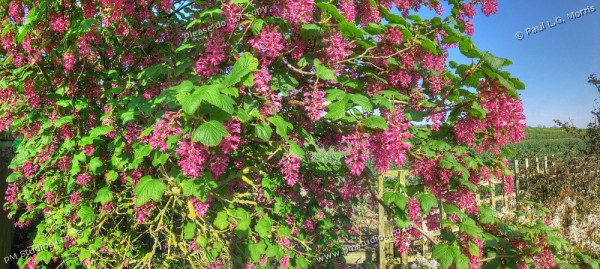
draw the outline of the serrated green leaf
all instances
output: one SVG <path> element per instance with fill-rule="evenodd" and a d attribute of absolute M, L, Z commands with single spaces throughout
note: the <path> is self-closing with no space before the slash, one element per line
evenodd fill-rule
<path fill-rule="evenodd" d="M 136 196 L 136 206 L 141 206 L 151 201 L 160 202 L 164 193 L 166 192 L 167 186 L 162 180 L 156 179 L 151 176 L 143 176 L 138 183 L 135 188 L 134 192 Z"/>
<path fill-rule="evenodd" d="M 361 122 L 366 128 L 381 130 L 389 128 L 389 126 L 386 119 L 380 116 L 371 116 Z"/>
<path fill-rule="evenodd" d="M 226 86 L 230 86 L 240 82 L 242 78 L 252 72 L 256 71 L 258 67 L 258 59 L 251 54 L 246 51 L 236 62 L 233 67 L 230 73 L 222 83 Z"/>
<path fill-rule="evenodd" d="M 98 191 L 96 197 L 94 200 L 95 203 L 100 203 L 101 205 L 105 205 L 113 200 L 114 197 L 112 192 L 109 187 L 105 187 L 99 190 Z"/>
<path fill-rule="evenodd" d="M 81 220 L 85 223 L 92 223 L 96 218 L 94 210 L 91 207 L 87 206 L 82 206 L 78 211 L 77 215 L 78 215 Z"/>
<path fill-rule="evenodd" d="M 230 135 L 227 131 L 222 123 L 218 121 L 212 120 L 205 123 L 198 127 L 194 133 L 192 137 L 192 141 L 196 142 L 200 142 L 205 145 L 210 147 L 219 145 L 223 138 Z"/>
<path fill-rule="evenodd" d="M 184 237 L 185 240 L 190 240 L 194 238 L 195 236 L 196 224 L 193 222 L 187 222 L 183 229 Z"/>
<path fill-rule="evenodd" d="M 223 230 L 230 226 L 229 225 L 228 216 L 226 212 L 222 211 L 220 211 L 215 219 L 213 223 L 216 228 L 220 230 Z"/>

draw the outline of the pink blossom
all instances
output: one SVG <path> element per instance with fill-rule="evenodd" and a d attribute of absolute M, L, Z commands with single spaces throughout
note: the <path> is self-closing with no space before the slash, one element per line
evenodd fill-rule
<path fill-rule="evenodd" d="M 74 54 L 72 51 L 68 51 L 64 54 L 63 59 L 63 65 L 65 69 L 66 72 L 69 73 L 72 71 L 74 66 L 76 62 L 76 59 Z"/>
<path fill-rule="evenodd" d="M 5 198 L 6 202 L 11 203 L 16 203 L 18 195 L 19 189 L 17 184 L 16 183 L 12 183 L 8 185 L 6 190 L 5 193 Z"/>
<path fill-rule="evenodd" d="M 278 56 L 280 52 L 284 49 L 285 45 L 285 41 L 283 35 L 277 31 L 280 29 L 275 25 L 267 25 L 260 31 L 259 35 L 249 41 L 253 48 L 255 49 L 265 62 L 269 63 Z"/>
<path fill-rule="evenodd" d="M 50 20 L 50 24 L 53 30 L 62 34 L 66 33 L 70 25 L 70 16 L 68 12 L 63 13 L 65 14 L 51 13 L 49 16 Z"/>
<path fill-rule="evenodd" d="M 80 194 L 79 192 L 73 192 L 75 193 L 71 194 L 69 203 L 73 205 L 77 205 L 79 203 L 83 200 L 83 198 Z"/>
<path fill-rule="evenodd" d="M 390 112 L 384 112 L 384 114 L 388 120 L 389 128 L 379 132 L 371 133 L 370 141 L 372 156 L 375 160 L 375 167 L 379 173 L 385 173 L 389 168 L 392 163 L 400 166 L 405 162 L 407 150 L 410 150 L 410 143 L 404 141 L 413 137 L 412 135 L 408 130 L 411 124 L 405 120 L 404 113 L 401 108 L 397 108 L 397 110 Z"/>
<path fill-rule="evenodd" d="M 356 19 L 356 14 L 354 0 L 342 0 L 338 2 L 339 6 L 339 9 L 340 13 L 345 16 L 344 17 L 347 22 L 354 22 Z"/>
<path fill-rule="evenodd" d="M 335 64 L 346 59 L 354 51 L 350 50 L 355 47 L 347 40 L 343 38 L 341 32 L 337 31 L 328 35 L 328 37 L 323 39 L 323 43 L 328 45 L 325 49 L 326 52 L 327 62 Z"/>
<path fill-rule="evenodd" d="M 498 12 L 498 2 L 495 0 L 482 0 L 482 12 L 487 16 L 493 15 L 494 14 Z"/>
<path fill-rule="evenodd" d="M 399 46 L 402 44 L 403 39 L 403 35 L 401 29 L 391 27 L 387 29 L 385 36 L 386 40 L 390 41 L 391 43 L 396 45 Z"/>
<path fill-rule="evenodd" d="M 279 261 L 280 266 L 285 269 L 289 266 L 290 259 L 290 255 L 289 254 L 285 254 Z"/>
<path fill-rule="evenodd" d="M 210 170 L 212 174 L 215 179 L 219 178 L 225 171 L 226 170 L 230 160 L 228 155 L 222 154 L 215 154 L 210 157 Z"/>
<path fill-rule="evenodd" d="M 361 2 L 358 7 L 358 17 L 362 19 L 361 20 L 360 26 L 365 26 L 372 22 L 377 23 L 381 21 L 381 15 L 377 7 L 373 5 L 372 6 L 370 1 L 361 1 Z"/>
<path fill-rule="evenodd" d="M 83 186 L 89 186 L 90 182 L 92 181 L 92 177 L 88 174 L 86 173 L 81 174 L 77 175 L 76 182 L 78 185 Z"/>
<path fill-rule="evenodd" d="M 395 239 L 394 244 L 400 254 L 406 254 L 411 244 L 411 238 L 409 233 L 405 231 L 401 231 L 395 235 Z"/>
<path fill-rule="evenodd" d="M 345 159 L 345 163 L 347 164 L 350 171 L 351 175 L 360 176 L 365 167 L 365 163 L 368 157 L 367 153 L 369 146 L 369 141 L 364 133 L 356 132 L 350 135 L 342 137 L 342 143 L 346 143 L 349 147 L 343 151 L 350 153 Z"/>
<path fill-rule="evenodd" d="M 189 135 L 187 135 L 183 138 L 186 140 L 178 142 L 178 149 L 177 147 L 176 152 L 180 157 L 178 164 L 181 169 L 184 175 L 189 178 L 197 178 L 201 175 L 204 170 L 204 162 L 207 160 L 208 156 L 207 152 L 208 148 L 200 143 L 190 141 Z"/>
<path fill-rule="evenodd" d="M 195 212 L 200 218 L 204 218 L 205 215 L 208 211 L 213 201 L 213 200 L 210 196 L 208 197 L 207 197 L 205 202 L 203 202 L 195 197 L 191 197 L 190 200 L 192 204 L 194 207 Z"/>
<path fill-rule="evenodd" d="M 410 220 L 414 222 L 419 218 L 420 214 L 420 209 L 421 211 L 419 200 L 413 197 L 411 197 L 409 198 L 408 209 L 408 216 Z"/>
<path fill-rule="evenodd" d="M 35 269 L 36 267 L 36 262 L 35 262 L 37 254 L 32 254 L 28 262 L 25 266 L 26 269 Z"/>
<path fill-rule="evenodd" d="M 290 187 L 293 187 L 296 183 L 298 179 L 299 170 L 301 161 L 301 158 L 291 155 L 286 155 L 281 159 L 280 164 L 281 168 L 281 172 L 287 183 Z"/>
<path fill-rule="evenodd" d="M 180 112 L 174 112 L 168 111 L 163 115 L 161 119 L 157 120 L 154 126 L 154 128 L 150 136 L 140 139 L 145 142 L 149 142 L 153 149 L 158 149 L 163 152 L 168 150 L 167 139 L 172 136 L 178 136 L 181 132 L 181 126 L 179 120 L 181 116 Z"/>
<path fill-rule="evenodd" d="M 310 90 L 308 90 L 303 93 L 304 101 L 304 108 L 313 122 L 319 120 L 323 116 L 325 107 L 324 103 L 326 102 L 325 94 L 326 95 L 325 91 L 320 88 L 316 86 L 312 86 Z"/>
<path fill-rule="evenodd" d="M 136 221 L 139 223 L 143 223 L 147 221 L 149 217 L 153 212 L 156 207 L 156 206 L 154 202 L 149 202 L 139 207 L 134 205 L 134 211 L 135 213 L 136 211 L 137 215 Z"/>
<path fill-rule="evenodd" d="M 312 15 L 314 8 L 314 0 L 287 0 L 285 8 L 284 19 L 288 20 L 293 23 L 297 24 L 304 23 L 309 23 L 313 21 Z"/>
<path fill-rule="evenodd" d="M 208 38 L 204 44 L 205 49 L 203 53 L 201 53 L 195 65 L 194 70 L 197 74 L 203 77 L 207 78 L 214 74 L 218 73 L 222 70 L 218 66 L 226 59 L 225 52 L 226 45 L 225 44 L 224 36 L 220 34 L 216 34 L 210 38 Z"/>

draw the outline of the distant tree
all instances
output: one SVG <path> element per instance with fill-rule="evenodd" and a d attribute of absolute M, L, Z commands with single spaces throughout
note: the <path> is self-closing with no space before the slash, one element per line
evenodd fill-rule
<path fill-rule="evenodd" d="M 591 74 L 588 79 L 588 83 L 594 85 L 598 91 L 599 97 L 595 101 L 594 110 L 591 112 L 594 116 L 592 120 L 588 125 L 588 128 L 584 137 L 584 139 L 589 145 L 589 152 L 596 155 L 600 154 L 600 85 L 600 81 L 595 74 Z"/>
<path fill-rule="evenodd" d="M 596 98 L 594 102 L 594 108 L 591 112 L 593 116 L 592 120 L 589 123 L 585 131 L 581 131 L 572 124 L 572 122 L 563 122 L 559 120 L 555 120 L 555 122 L 558 126 L 582 139 L 586 143 L 585 152 L 587 156 L 600 155 L 600 98 Z M 597 78 L 596 74 L 591 74 L 588 78 L 588 83 L 596 87 L 600 95 L 600 79 Z"/>

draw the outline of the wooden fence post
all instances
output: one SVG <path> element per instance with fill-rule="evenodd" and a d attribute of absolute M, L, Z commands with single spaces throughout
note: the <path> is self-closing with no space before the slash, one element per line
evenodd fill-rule
<path fill-rule="evenodd" d="M 385 215 L 385 211 L 384 207 L 380 204 L 378 205 L 379 227 L 379 236 L 385 236 L 382 234 L 384 230 L 385 232 L 385 222 L 386 220 Z M 385 242 L 381 241 L 380 243 L 379 241 L 379 268 L 386 268 L 386 265 Z M 383 197 L 383 175 L 379 175 L 378 178 L 378 195 L 381 200 Z"/>
<path fill-rule="evenodd" d="M 514 168 L 514 174 L 515 186 L 514 190 L 515 194 L 515 199 L 518 203 L 518 193 L 520 188 L 519 171 L 519 162 L 520 161 L 516 160 L 513 162 L 515 163 Z"/>
<path fill-rule="evenodd" d="M 544 174 L 549 174 L 548 167 L 548 156 L 544 156 Z"/>
<path fill-rule="evenodd" d="M 0 269 L 9 269 L 9 264 L 4 261 L 4 257 L 7 257 L 12 254 L 12 248 L 14 233 L 14 221 L 7 218 L 7 212 L 3 212 L 3 206 L 5 202 L 4 195 L 8 184 L 5 182 L 6 178 L 11 172 L 8 167 L 12 157 L 12 140 L 7 139 L 3 136 L 0 140 L 0 198 L 0 260 Z"/>

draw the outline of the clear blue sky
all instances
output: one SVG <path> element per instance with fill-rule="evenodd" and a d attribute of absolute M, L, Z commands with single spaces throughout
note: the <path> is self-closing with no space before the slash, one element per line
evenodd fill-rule
<path fill-rule="evenodd" d="M 587 83 L 587 77 L 594 72 L 600 76 L 600 1 L 582 0 L 528 0 L 524 1 L 512 0 L 499 0 L 499 10 L 497 14 L 488 17 L 479 11 L 474 21 L 475 27 L 474 42 L 481 50 L 488 51 L 497 56 L 513 60 L 513 65 L 504 68 L 525 83 L 527 88 L 521 92 L 528 126 L 544 125 L 549 127 L 554 125 L 554 119 L 573 122 L 577 127 L 585 127 L 592 117 L 590 112 L 593 108 L 594 98 L 599 97 L 595 88 Z M 547 27 L 544 31 L 527 36 L 526 30 L 547 21 L 554 22 L 559 15 L 565 22 L 552 28 Z M 596 11 L 570 21 L 567 13 L 583 9 L 589 6 L 594 6 Z M 455 55 L 460 52 L 455 51 L 451 53 L 451 59 L 465 62 Z M 522 32 L 525 36 L 521 41 L 516 38 L 516 32 Z M 421 16 L 428 17 L 427 12 L 422 11 Z M 450 8 L 445 9 L 446 16 Z"/>

